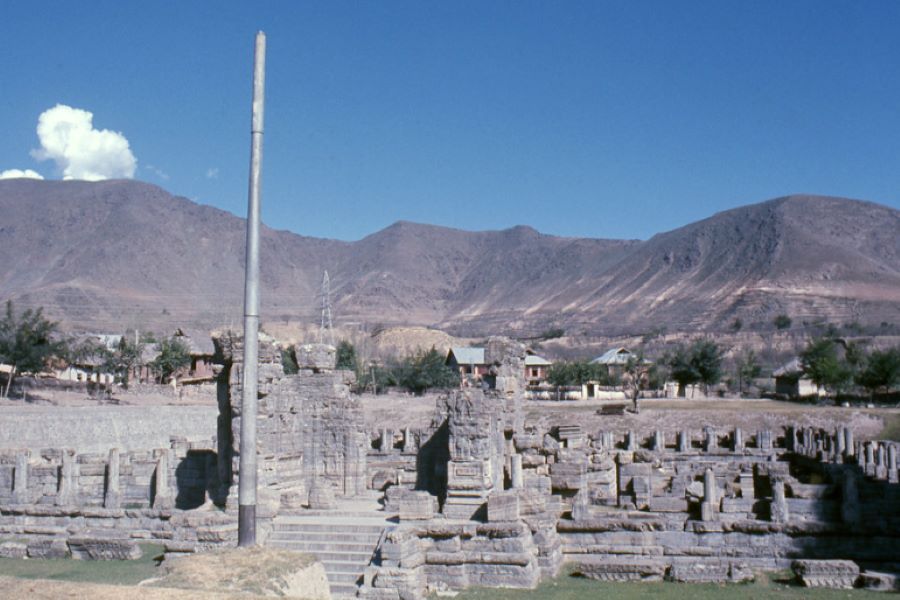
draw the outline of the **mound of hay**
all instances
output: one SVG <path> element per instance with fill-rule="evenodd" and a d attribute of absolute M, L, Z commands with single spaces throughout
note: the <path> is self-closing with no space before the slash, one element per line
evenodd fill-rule
<path fill-rule="evenodd" d="M 210 591 L 247 593 L 263 596 L 301 598 L 311 600 L 330 600 L 329 586 L 323 565 L 311 555 L 299 552 L 257 547 L 219 550 L 166 560 L 161 566 L 164 572 L 163 576 L 146 583 L 150 586 Z"/>

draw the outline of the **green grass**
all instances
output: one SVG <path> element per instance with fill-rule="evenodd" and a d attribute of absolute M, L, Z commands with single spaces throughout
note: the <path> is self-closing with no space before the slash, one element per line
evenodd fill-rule
<path fill-rule="evenodd" d="M 755 582 L 744 584 L 689 584 L 665 582 L 648 582 L 616 583 L 596 581 L 564 575 L 543 583 L 536 590 L 519 590 L 480 588 L 467 590 L 457 595 L 456 600 L 581 600 L 591 598 L 613 598 L 617 600 L 661 599 L 672 600 L 753 600 L 814 598 L 818 600 L 833 600 L 851 598 L 872 598 L 876 592 L 857 590 L 810 589 L 788 583 L 789 572 L 758 576 Z"/>
<path fill-rule="evenodd" d="M 157 558 L 163 551 L 162 545 L 149 544 L 139 544 L 143 552 L 142 558 L 133 561 L 121 560 L 99 561 L 64 559 L 16 559 L 0 558 L 0 576 L 7 576 L 30 579 L 44 579 L 111 584 L 133 585 L 143 580 L 157 576 Z"/>

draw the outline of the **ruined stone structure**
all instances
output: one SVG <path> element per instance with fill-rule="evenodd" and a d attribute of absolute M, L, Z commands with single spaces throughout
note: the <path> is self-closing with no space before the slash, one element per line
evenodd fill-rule
<path fill-rule="evenodd" d="M 274 516 L 279 507 L 298 508 L 307 502 L 311 492 L 315 502 L 329 495 L 354 496 L 365 491 L 366 457 L 368 441 L 358 400 L 350 395 L 353 372 L 335 369 L 335 349 L 331 346 L 320 344 L 301 345 L 293 349 L 299 369 L 297 374 L 285 375 L 280 353 L 271 342 L 260 341 L 259 401 L 257 429 L 259 502 L 266 516 Z M 226 334 L 215 339 L 217 361 L 223 366 L 218 376 L 219 391 L 218 458 L 224 501 L 231 507 L 236 506 L 239 457 L 242 339 L 234 335 Z"/>
<path fill-rule="evenodd" d="M 424 430 L 400 429 L 389 423 L 366 433 L 357 400 L 349 394 L 350 373 L 334 370 L 334 349 L 314 344 L 293 348 L 300 371 L 286 375 L 273 345 L 261 342 L 258 427 L 261 537 L 275 544 L 292 544 L 296 536 L 318 539 L 314 552 L 330 553 L 329 540 L 344 536 L 361 557 L 360 571 L 328 574 L 345 577 L 338 592 L 369 598 L 421 598 L 427 591 L 482 586 L 533 587 L 543 578 L 557 575 L 564 560 L 573 562 L 581 575 L 602 580 L 742 581 L 758 570 L 793 567 L 805 585 L 894 585 L 895 580 L 870 571 L 900 569 L 900 493 L 897 442 L 855 440 L 851 430 L 824 431 L 790 426 L 783 431 L 695 430 L 667 436 L 661 431 L 584 431 L 580 426 L 523 421 L 521 407 L 523 347 L 510 341 L 488 340 L 489 388 L 455 390 L 439 402 L 432 425 Z M 217 338 L 219 397 L 218 437 L 202 444 L 174 438 L 169 448 L 82 453 L 67 449 L 0 451 L 0 536 L 17 540 L 0 544 L 0 556 L 55 556 L 69 553 L 82 558 L 134 557 L 136 540 L 160 540 L 171 553 L 235 544 L 241 356 L 240 337 Z M 338 534 L 327 523 L 360 516 L 341 512 L 341 502 L 378 493 L 385 499 L 379 522 Z M 300 526 L 301 514 L 327 521 Z"/>

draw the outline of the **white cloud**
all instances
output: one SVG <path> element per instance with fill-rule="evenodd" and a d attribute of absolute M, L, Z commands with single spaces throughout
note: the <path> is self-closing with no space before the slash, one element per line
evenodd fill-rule
<path fill-rule="evenodd" d="M 44 179 L 42 175 L 35 171 L 30 169 L 21 170 L 19 169 L 8 169 L 0 172 L 0 179 L 22 178 L 39 179 Z"/>
<path fill-rule="evenodd" d="M 218 177 L 219 173 L 219 169 L 216 167 L 212 167 L 207 169 L 206 173 L 206 177 L 209 179 L 214 179 Z"/>
<path fill-rule="evenodd" d="M 59 104 L 40 115 L 37 127 L 41 148 L 32 151 L 32 156 L 39 161 L 52 159 L 62 171 L 63 179 L 78 179 L 94 181 L 112 178 L 133 178 L 137 162 L 124 135 L 118 132 L 93 129 L 93 113 Z"/>

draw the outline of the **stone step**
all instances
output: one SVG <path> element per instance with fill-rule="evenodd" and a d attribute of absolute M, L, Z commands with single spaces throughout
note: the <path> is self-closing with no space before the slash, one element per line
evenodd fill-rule
<path fill-rule="evenodd" d="M 321 561 L 341 561 L 350 563 L 366 565 L 370 560 L 372 556 L 372 551 L 346 552 L 334 549 L 322 550 L 313 550 L 296 546 L 291 544 L 287 544 L 273 543 L 272 547 L 305 552 L 315 555 Z"/>
<path fill-rule="evenodd" d="M 332 599 L 345 598 L 356 598 L 357 592 L 359 590 L 359 586 L 355 584 L 343 584 L 335 583 L 329 585 Z"/>
<path fill-rule="evenodd" d="M 335 584 L 345 584 L 358 585 L 358 582 L 361 580 L 363 573 L 362 569 L 357 573 L 329 573 L 326 569 L 326 574 L 330 585 Z"/>
<path fill-rule="evenodd" d="M 327 573 L 332 574 L 352 574 L 361 575 L 369 563 L 368 559 L 361 561 L 350 561 L 342 559 L 332 560 L 319 557 Z"/>
<path fill-rule="evenodd" d="M 336 544 L 325 542 L 312 542 L 277 540 L 270 540 L 270 545 L 281 548 L 302 551 L 317 554 L 320 552 L 365 553 L 371 556 L 375 548 L 375 544 L 354 544 L 350 543 Z"/>
<path fill-rule="evenodd" d="M 372 532 L 346 532 L 342 531 L 326 532 L 319 530 L 307 530 L 300 527 L 286 528 L 278 526 L 273 530 L 273 535 L 285 538 L 300 538 L 317 541 L 370 541 L 376 543 L 381 534 L 381 529 L 370 531 Z"/>
<path fill-rule="evenodd" d="M 332 524 L 328 523 L 312 522 L 281 522 L 277 518 L 273 526 L 276 531 L 299 531 L 312 532 L 335 533 L 358 534 L 379 534 L 387 524 L 347 524 L 343 525 L 336 523 Z"/>

